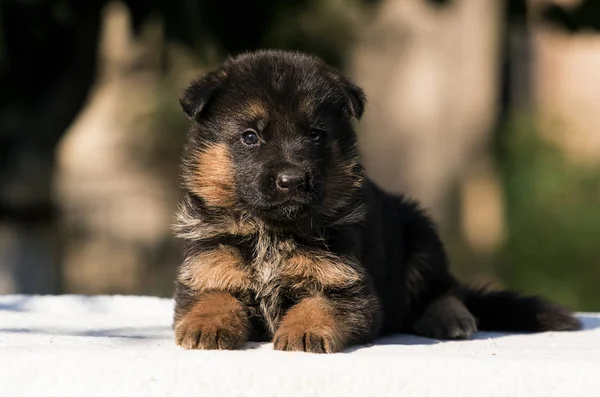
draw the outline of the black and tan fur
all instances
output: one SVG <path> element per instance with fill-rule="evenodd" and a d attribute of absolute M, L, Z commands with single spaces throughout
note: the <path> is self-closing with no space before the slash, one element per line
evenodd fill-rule
<path fill-rule="evenodd" d="M 361 117 L 366 99 L 362 91 L 337 71 L 313 56 L 279 51 L 262 51 L 234 57 L 190 85 L 181 98 L 182 107 L 192 122 L 183 163 L 185 195 L 178 214 L 176 233 L 187 242 L 187 252 L 176 282 L 174 328 L 178 344 L 189 349 L 232 349 L 242 346 L 246 340 L 273 341 L 275 349 L 335 353 L 350 345 L 368 342 L 381 335 L 404 332 L 442 339 L 468 338 L 477 330 L 519 331 L 576 330 L 581 325 L 565 308 L 534 297 L 521 297 L 512 292 L 476 290 L 463 286 L 449 272 L 445 251 L 431 220 L 421 211 L 415 202 L 383 192 L 365 176 L 357 151 L 352 119 Z M 290 191 L 286 172 L 296 176 L 294 188 Z"/>

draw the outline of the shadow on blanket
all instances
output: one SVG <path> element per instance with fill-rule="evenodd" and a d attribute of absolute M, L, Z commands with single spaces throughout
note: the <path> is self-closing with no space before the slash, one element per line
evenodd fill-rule
<path fill-rule="evenodd" d="M 392 335 L 378 340 L 374 343 L 366 346 L 358 346 L 350 348 L 344 351 L 344 353 L 348 353 L 374 345 L 433 345 L 441 343 L 452 343 L 452 341 L 445 341 L 410 335 L 399 334 L 397 335 Z M 600 328 L 600 317 L 596 317 L 583 314 L 579 314 L 577 317 L 582 321 L 583 325 L 582 331 L 587 331 Z M 472 337 L 473 340 L 482 340 L 509 337 L 516 335 L 525 335 L 522 333 L 511 333 L 489 332 L 477 332 Z M 531 335 L 535 335 L 533 332 Z"/>
<path fill-rule="evenodd" d="M 34 334 L 52 336 L 92 337 L 109 338 L 117 338 L 143 340 L 148 339 L 168 339 L 172 338 L 171 331 L 171 327 L 159 327 L 111 328 L 83 331 L 74 331 L 51 329 L 27 328 L 0 328 L 0 334 L 5 333 L 15 333 Z"/>
<path fill-rule="evenodd" d="M 26 310 L 26 306 L 29 301 L 32 298 L 30 297 L 23 296 L 11 302 L 5 303 L 0 303 L 0 311 L 19 312 L 27 311 Z"/>
<path fill-rule="evenodd" d="M 594 317 L 587 315 L 583 314 L 576 316 L 582 321 L 583 325 L 583 330 L 591 330 L 595 329 L 600 328 L 600 317 Z"/>

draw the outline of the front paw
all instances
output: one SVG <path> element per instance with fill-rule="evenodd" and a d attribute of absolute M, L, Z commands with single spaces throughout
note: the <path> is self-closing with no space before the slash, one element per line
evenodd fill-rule
<path fill-rule="evenodd" d="M 330 303 L 324 298 L 317 297 L 305 299 L 289 310 L 282 320 L 274 336 L 274 346 L 275 350 L 292 351 L 300 351 L 316 353 L 333 353 L 341 351 L 344 347 L 345 336 L 339 321 L 334 315 Z"/>
<path fill-rule="evenodd" d="M 314 328 L 305 330 L 301 329 L 290 329 L 278 330 L 274 337 L 274 347 L 276 350 L 289 351 L 300 351 L 316 353 L 332 353 L 340 351 L 341 347 L 337 341 L 332 330 L 315 327 Z"/>
<path fill-rule="evenodd" d="M 177 344 L 186 349 L 229 350 L 240 348 L 247 341 L 248 327 L 248 318 L 243 305 L 229 294 L 218 292 L 202 296 L 195 306 L 175 324 L 175 335 Z"/>

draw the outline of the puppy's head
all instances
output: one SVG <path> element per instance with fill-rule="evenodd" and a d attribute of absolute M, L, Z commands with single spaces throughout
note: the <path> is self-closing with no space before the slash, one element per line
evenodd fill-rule
<path fill-rule="evenodd" d="M 350 203 L 350 199 L 361 186 L 363 178 L 356 148 L 356 137 L 351 125 L 351 118 L 361 118 L 365 101 L 363 92 L 337 71 L 317 58 L 303 54 L 279 51 L 259 51 L 232 58 L 190 85 L 183 94 L 180 101 L 185 113 L 193 121 L 184 162 L 184 179 L 187 188 L 202 200 L 207 207 L 244 211 L 267 220 L 291 221 L 306 217 L 333 217 Z"/>

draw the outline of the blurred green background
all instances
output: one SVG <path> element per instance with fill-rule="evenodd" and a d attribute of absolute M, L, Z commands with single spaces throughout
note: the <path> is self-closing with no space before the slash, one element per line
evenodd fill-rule
<path fill-rule="evenodd" d="M 552 298 L 580 311 L 600 311 L 600 0 L 399 0 L 129 1 L 6 0 L 0 1 L 0 293 L 108 293 L 170 295 L 181 249 L 169 228 L 180 192 L 177 167 L 187 125 L 177 100 L 187 83 L 229 55 L 258 48 L 281 48 L 314 52 L 350 75 L 366 92 L 370 101 L 364 118 L 358 126 L 363 160 L 371 177 L 389 191 L 402 192 L 421 200 L 438 223 L 449 250 L 453 267 L 464 281 L 493 283 Z"/>

